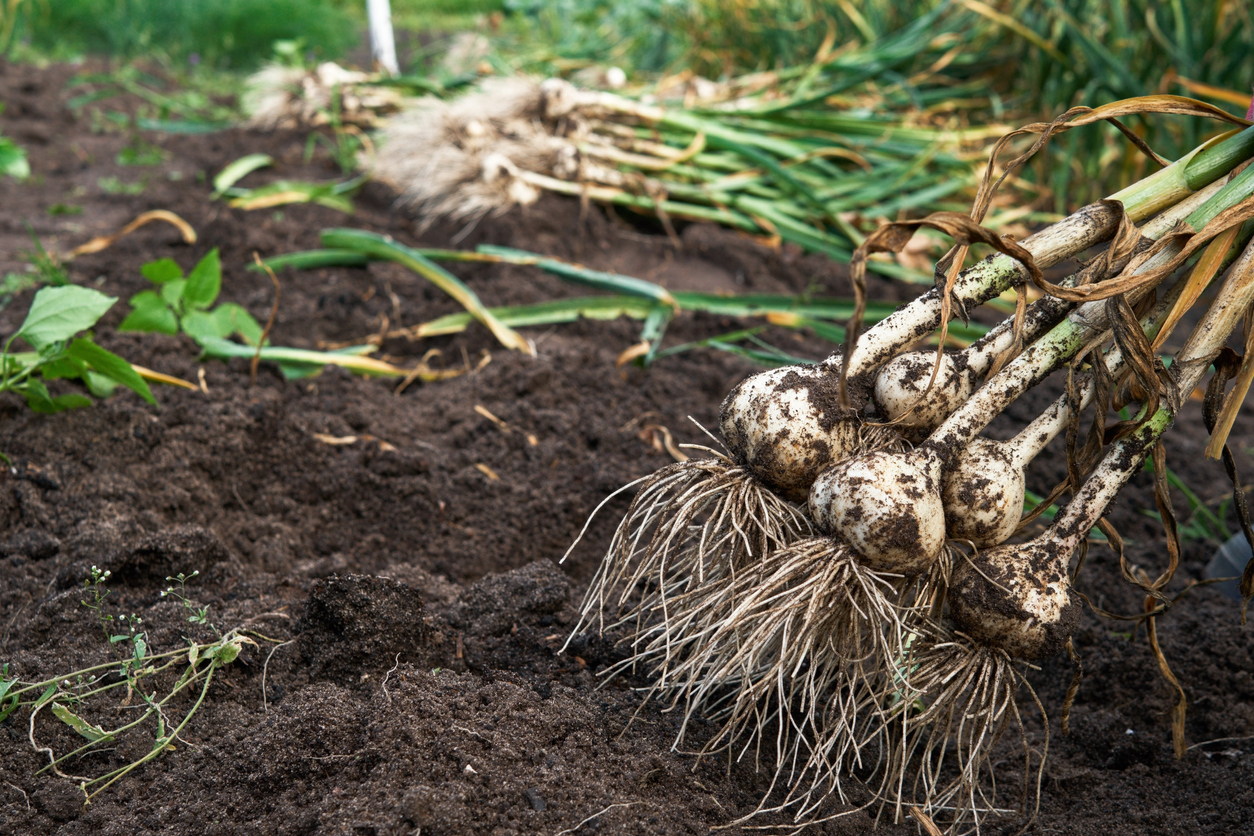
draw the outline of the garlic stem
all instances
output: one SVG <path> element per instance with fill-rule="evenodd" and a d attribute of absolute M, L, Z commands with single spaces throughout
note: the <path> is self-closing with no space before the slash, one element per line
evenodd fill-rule
<path fill-rule="evenodd" d="M 1223 187 L 1223 183 L 1217 181 L 1192 194 L 1145 223 L 1141 230 L 1141 240 L 1137 249 L 1148 247 L 1150 242 L 1158 240 L 1172 230 L 1178 222 L 1188 217 L 1214 196 Z M 995 359 L 1013 345 L 1013 319 L 1009 317 L 966 349 L 967 368 L 981 378 L 991 368 Z M 1074 307 L 1074 303 L 1053 296 L 1045 296 L 1032 304 L 1025 313 L 1024 332 L 1024 345 L 1030 344 L 1042 333 L 1055 325 Z M 1059 284 L 1066 287 L 1074 286 L 1082 273 L 1077 271 Z"/>
<path fill-rule="evenodd" d="M 1238 165 L 1251 150 L 1248 144 L 1254 136 L 1253 127 L 1224 142 L 1199 147 L 1179 161 L 1112 196 L 1135 223 L 1185 198 Z M 942 291 L 935 287 L 864 332 L 849 359 L 847 377 L 853 389 L 861 378 L 869 375 L 893 358 L 905 346 L 918 341 L 941 325 Z M 1084 207 L 1060 222 L 1025 239 L 1022 243 L 1043 270 L 1106 240 L 1115 232 L 1120 216 L 1115 207 L 1104 201 Z M 963 308 L 981 304 L 1007 290 L 1025 272 L 1016 260 L 1002 254 L 994 254 L 960 273 L 954 287 L 955 317 Z"/>
<path fill-rule="evenodd" d="M 945 534 L 942 483 L 943 471 L 998 414 L 1023 393 L 1064 364 L 1087 345 L 1103 342 L 1111 337 L 1105 299 L 1084 304 L 981 387 L 920 446 L 906 454 L 875 453 L 848 461 L 821 472 L 811 486 L 808 500 L 811 514 L 819 528 L 848 542 L 873 569 L 911 574 L 926 570 L 941 552 Z M 1187 224 L 1210 212 L 1210 217 L 1245 200 L 1254 190 L 1253 166 L 1237 176 L 1185 220 Z M 1132 270 L 1132 276 L 1162 271 L 1158 268 L 1172 261 L 1185 245 L 1178 238 Z M 1125 294 L 1133 307 L 1155 288 L 1152 282 Z M 939 510 L 939 521 L 932 515 Z"/>
<path fill-rule="evenodd" d="M 1106 300 L 1097 300 L 1082 305 L 983 386 L 930 436 L 927 445 L 948 456 L 968 443 L 1021 394 L 1071 358 L 1084 346 L 1105 337 L 1109 329 Z M 1251 166 L 1214 193 L 1211 197 L 1186 217 L 1185 222 L 1196 230 L 1223 211 L 1244 201 L 1254 194 L 1254 166 Z M 1183 247 L 1183 242 L 1176 240 L 1134 269 L 1132 276 L 1149 273 L 1170 262 Z M 1153 286 L 1144 286 L 1128 294 L 1128 301 L 1134 307 L 1152 290 Z"/>
<path fill-rule="evenodd" d="M 936 353 L 931 351 L 909 352 L 899 355 L 882 367 L 876 377 L 874 399 L 882 420 L 892 423 L 907 439 L 917 443 L 925 438 L 971 395 L 977 385 L 997 360 L 1014 346 L 1014 317 L 1005 320 L 963 351 L 941 355 L 941 366 L 936 369 Z M 1192 195 L 1146 223 L 1134 251 L 1142 251 L 1204 205 L 1223 185 L 1217 182 Z M 1030 345 L 1043 333 L 1054 327 L 1076 304 L 1054 296 L 1046 296 L 1030 305 L 1025 313 L 1022 332 L 1023 345 Z M 1072 286 L 1087 279 L 1085 273 L 1101 267 L 1097 265 L 1074 273 L 1062 282 L 1062 286 Z M 1122 270 L 1131 254 L 1115 266 Z"/>
<path fill-rule="evenodd" d="M 1026 487 L 1026 467 L 1067 425 L 1073 416 L 1070 398 L 1065 393 L 1010 441 L 996 441 L 977 437 L 956 455 L 943 474 L 942 491 L 947 536 L 951 539 L 969 541 L 981 550 L 1004 543 L 1015 531 L 1021 519 Z M 1160 327 L 1172 309 L 1183 283 L 1177 283 L 1143 320 L 1142 327 L 1149 338 Z M 1121 349 L 1116 345 L 1108 351 L 1103 361 L 1110 376 L 1116 376 L 1124 364 Z M 1083 410 L 1091 400 L 1095 390 L 1091 375 L 1080 381 L 1078 410 Z"/>
<path fill-rule="evenodd" d="M 1050 530 L 1063 546 L 1072 551 L 1102 515 L 1131 475 L 1139 470 L 1157 442 L 1174 421 L 1177 407 L 1166 403 L 1139 429 L 1115 444 L 1092 475 L 1059 515 Z M 1192 392 L 1254 300 L 1254 241 L 1245 248 L 1215 300 L 1178 354 L 1172 366 L 1180 393 Z"/>

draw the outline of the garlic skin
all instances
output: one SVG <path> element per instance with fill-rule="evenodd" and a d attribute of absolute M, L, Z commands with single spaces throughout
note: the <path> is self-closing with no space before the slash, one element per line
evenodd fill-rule
<path fill-rule="evenodd" d="M 1061 652 L 1078 623 L 1081 607 L 1071 591 L 1067 570 L 1070 552 L 1064 552 L 1058 544 L 1040 540 L 1018 545 L 1002 546 L 977 553 L 968 560 L 956 560 L 947 597 L 951 617 L 961 631 L 980 643 L 1002 649 L 1015 658 L 1030 660 L 1048 658 Z"/>
<path fill-rule="evenodd" d="M 874 570 L 910 576 L 926 571 L 940 554 L 945 541 L 944 509 L 939 490 L 939 459 L 924 450 L 905 454 L 873 452 L 830 467 L 815 480 L 809 495 L 811 517 L 820 529 L 846 542 L 858 553 L 864 565 Z"/>
<path fill-rule="evenodd" d="M 957 456 L 943 476 L 942 496 L 947 534 L 950 539 L 971 541 L 977 548 L 984 549 L 999 545 L 1013 534 L 1021 518 L 1026 490 L 1024 463 L 1011 444 L 976 437 Z"/>
<path fill-rule="evenodd" d="M 732 456 L 763 482 L 786 498 L 797 502 L 804 501 L 816 476 L 833 462 L 842 460 L 859 448 L 859 420 L 841 410 L 837 401 L 838 378 L 825 368 L 818 366 L 794 366 L 770 370 L 750 376 L 735 387 L 723 402 L 720 413 L 721 434 Z"/>
<path fill-rule="evenodd" d="M 975 375 L 968 370 L 965 363 L 948 354 L 943 355 L 932 388 L 928 388 L 936 358 L 935 352 L 920 351 L 902 354 L 887 363 L 877 374 L 874 391 L 874 402 L 885 421 L 893 422 L 907 416 L 893 425 L 912 442 L 922 441 L 955 410 L 971 396 L 975 387 Z"/>

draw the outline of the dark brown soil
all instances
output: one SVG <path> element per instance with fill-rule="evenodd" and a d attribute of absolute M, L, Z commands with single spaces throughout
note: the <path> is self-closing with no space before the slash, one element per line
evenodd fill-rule
<path fill-rule="evenodd" d="M 101 343 L 136 363 L 195 382 L 203 370 L 206 392 L 160 387 L 157 409 L 126 393 L 66 415 L 35 416 L 14 396 L 0 397 L 0 447 L 14 465 L 0 473 L 0 661 L 26 680 L 107 661 L 113 652 L 80 601 L 89 566 L 111 569 L 108 612 L 140 615 L 157 650 L 205 634 L 162 592 L 167 574 L 200 570 L 187 591 L 224 628 L 247 624 L 268 638 L 224 670 L 176 748 L 130 775 L 85 807 L 75 783 L 37 772 L 47 759 L 31 750 L 24 711 L 0 727 L 0 834 L 702 834 L 754 808 L 768 783 L 749 763 L 696 762 L 671 750 L 678 718 L 649 705 L 635 719 L 640 681 L 598 682 L 597 673 L 618 657 L 611 641 L 584 635 L 558 653 L 623 500 L 611 503 L 567 562 L 556 563 L 593 509 L 612 490 L 671 461 L 638 426 L 664 424 L 680 443 L 704 440 L 687 416 L 712 426 L 724 393 L 752 367 L 726 354 L 690 351 L 643 370 L 614 368 L 615 356 L 638 339 L 637 322 L 582 323 L 528 331 L 540 350 L 536 359 L 502 350 L 482 328 L 420 344 L 388 343 L 383 352 L 403 364 L 436 347 L 448 367 L 492 357 L 480 371 L 393 394 L 393 383 L 334 372 L 292 383 L 264 364 L 251 388 L 247 361 L 201 363 L 189 338 L 115 333 L 126 306 L 119 302 L 96 330 Z M 28 147 L 35 179 L 23 185 L 0 180 L 0 273 L 22 270 L 28 223 L 50 249 L 64 251 L 151 208 L 171 209 L 195 226 L 200 242 L 186 247 L 171 227 L 154 225 L 67 267 L 72 280 L 125 299 L 146 286 L 138 267 L 163 256 L 189 266 L 212 246 L 222 248 L 224 295 L 266 320 L 273 292 L 263 275 L 244 271 L 254 250 L 264 256 L 316 246 L 320 228 L 350 225 L 389 233 L 406 242 L 448 246 L 456 228 L 416 236 L 383 189 L 366 189 L 354 218 L 308 205 L 246 213 L 212 201 L 206 179 L 240 155 L 265 150 L 280 162 L 272 177 L 329 179 L 336 172 L 320 157 L 302 164 L 303 136 L 227 132 L 200 137 L 148 135 L 169 157 L 151 169 L 114 164 L 131 135 L 66 107 L 73 68 L 0 65 L 1 131 Z M 1187 758 L 1172 758 L 1168 713 L 1173 701 L 1139 630 L 1085 613 L 1076 641 L 1086 672 L 1066 739 L 1056 719 L 1072 671 L 1065 657 L 1047 661 L 1031 676 L 1052 719 L 1038 833 L 1107 834 L 1249 833 L 1254 824 L 1254 741 L 1254 722 L 1254 658 L 1234 602 L 1201 588 L 1160 621 L 1160 640 L 1189 697 Z M 480 223 L 458 246 L 503 243 L 696 290 L 848 293 L 840 267 L 705 226 L 688 226 L 679 252 L 664 238 L 565 200 L 546 200 L 530 211 Z M 299 347 L 358 340 L 389 324 L 415 324 L 458 309 L 452 301 L 401 267 L 377 266 L 286 274 L 273 343 Z M 461 265 L 454 270 L 490 304 L 534 302 L 583 292 L 527 268 Z M 1141 475 L 1113 512 L 1135 563 L 1155 574 L 1167 560 L 1161 534 L 1139 510 L 1154 507 L 1148 477 Z M 1206 499 L 1224 492 L 1222 467 L 1201 457 L 1203 434 L 1194 404 L 1169 444 L 1173 469 Z M 1142 605 L 1106 549 L 1093 548 L 1082 584 L 1096 605 L 1130 614 Z M 668 339 L 675 342 L 714 335 L 742 324 L 708 317 L 677 321 Z M 130 743 L 72 764 L 74 774 L 98 774 L 137 756 Z M 1215 543 L 1188 541 L 1177 585 L 1200 576 Z M 68 728 L 41 714 L 33 734 L 63 750 L 76 745 Z M 814 829 L 819 833 L 869 834 L 874 822 L 861 812 Z M 825 344 L 778 331 L 768 336 L 801 356 L 822 357 Z M 1064 470 L 1058 454 L 1037 462 L 1029 484 L 1044 491 Z M 110 725 L 135 712 L 99 699 L 82 710 Z M 0 333 L 12 333 L 30 301 L 28 290 L 0 314 Z M 1239 418 L 1232 442 L 1246 467 L 1254 422 Z M 105 194 L 102 177 L 148 183 L 140 195 Z M 903 298 L 913 289 L 874 282 L 877 298 Z M 80 215 L 48 215 L 56 203 L 82 206 Z M 508 433 L 475 411 L 478 404 L 509 424 Z M 1028 724 L 1033 747 L 1045 746 L 1038 719 Z M 879 833 L 914 833 L 914 825 L 880 825 Z M 1019 779 L 1008 749 L 1005 785 Z M 96 107 L 134 109 L 122 98 Z M 994 819 L 987 832 L 1018 829 Z M 1010 411 L 1022 423 L 1030 402 Z"/>

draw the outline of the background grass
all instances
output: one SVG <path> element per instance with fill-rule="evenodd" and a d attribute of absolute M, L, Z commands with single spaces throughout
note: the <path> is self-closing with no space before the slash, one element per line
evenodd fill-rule
<path fill-rule="evenodd" d="M 127 57 L 158 55 L 217 68 L 249 69 L 270 58 L 275 40 L 301 39 L 308 50 L 319 57 L 338 57 L 361 39 L 355 17 L 329 0 L 27 0 L 18 16 L 15 37 L 23 43 L 59 58 L 79 52 Z"/>

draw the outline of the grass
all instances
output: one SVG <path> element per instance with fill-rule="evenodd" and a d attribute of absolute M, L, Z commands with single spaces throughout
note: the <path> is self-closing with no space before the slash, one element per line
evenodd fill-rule
<path fill-rule="evenodd" d="M 309 52 L 323 58 L 337 58 L 358 41 L 360 32 L 353 17 L 328 0 L 82 0 L 28 0 L 17 15 L 14 37 L 54 56 L 87 53 L 132 57 L 162 54 L 179 63 L 245 70 L 268 58 L 274 41 L 300 39 Z"/>

